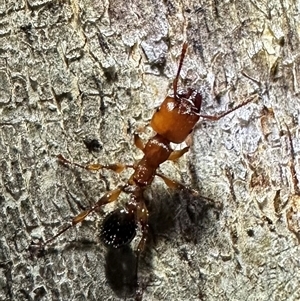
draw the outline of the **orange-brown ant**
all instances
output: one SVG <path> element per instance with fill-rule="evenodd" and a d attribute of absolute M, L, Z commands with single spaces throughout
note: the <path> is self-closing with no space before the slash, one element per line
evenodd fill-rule
<path fill-rule="evenodd" d="M 127 183 L 116 188 L 106 193 L 90 208 L 80 213 L 72 219 L 72 223 L 44 243 L 43 246 L 47 245 L 59 236 L 85 219 L 90 213 L 99 211 L 101 207 L 109 203 L 116 201 L 122 192 L 126 193 L 130 195 L 130 201 L 126 203 L 123 209 L 118 209 L 109 214 L 104 220 L 101 231 L 101 237 L 106 244 L 115 248 L 121 247 L 130 243 L 135 236 L 138 225 L 141 231 L 141 238 L 136 249 L 137 265 L 139 261 L 139 257 L 141 253 L 145 248 L 148 231 L 148 210 L 143 197 L 144 191 L 152 182 L 155 176 L 159 177 L 165 182 L 168 187 L 181 190 L 187 188 L 182 184 L 177 182 L 157 172 L 158 167 L 164 162 L 168 160 L 174 161 L 179 158 L 189 150 L 189 146 L 179 150 L 172 150 L 170 143 L 180 144 L 186 140 L 188 136 L 193 130 L 200 117 L 212 120 L 218 120 L 239 108 L 254 100 L 254 96 L 248 99 L 239 105 L 217 116 L 201 115 L 200 113 L 202 101 L 202 95 L 195 89 L 190 88 L 178 90 L 178 82 L 185 55 L 187 50 L 188 45 L 185 41 L 183 45 L 177 74 L 173 82 L 173 96 L 167 96 L 161 105 L 154 114 L 151 120 L 151 126 L 156 133 L 145 145 L 137 134 L 134 135 L 134 142 L 137 148 L 143 151 L 144 155 L 140 161 L 133 165 L 125 165 L 120 163 L 107 165 L 95 164 L 90 164 L 86 166 L 77 163 L 73 163 L 66 159 L 62 155 L 58 155 L 59 161 L 65 164 L 71 164 L 90 171 L 98 171 L 102 169 L 108 169 L 118 173 L 122 172 L 126 168 L 132 168 L 134 171 Z M 141 293 L 137 282 L 138 287 L 136 293 L 136 298 L 141 300 Z"/>

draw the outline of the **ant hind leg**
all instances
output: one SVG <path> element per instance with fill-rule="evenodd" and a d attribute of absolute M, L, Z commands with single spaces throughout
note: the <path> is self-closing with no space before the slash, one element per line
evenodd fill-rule
<path fill-rule="evenodd" d="M 178 190 L 180 191 L 185 190 L 190 192 L 194 195 L 196 196 L 200 194 L 195 190 L 190 188 L 183 184 L 168 177 L 160 173 L 156 173 L 156 176 L 160 177 L 165 183 L 169 188 Z"/>
<path fill-rule="evenodd" d="M 38 244 L 42 247 L 46 246 L 68 230 L 84 220 L 90 213 L 99 211 L 100 207 L 111 202 L 116 201 L 123 189 L 123 186 L 121 186 L 117 188 L 104 194 L 91 208 L 84 211 L 83 211 L 76 216 L 72 219 L 72 223 L 67 226 L 60 231 L 55 235 L 42 244 Z"/>
<path fill-rule="evenodd" d="M 136 221 L 140 224 L 142 233 L 142 236 L 137 247 L 136 252 L 136 294 L 135 299 L 138 300 L 142 300 L 143 290 L 143 286 L 139 279 L 138 274 L 138 267 L 141 253 L 144 251 L 147 239 L 149 226 L 148 221 L 148 211 L 146 206 L 143 200 L 137 204 L 136 209 Z"/>
<path fill-rule="evenodd" d="M 156 173 L 157 176 L 161 178 L 170 189 L 172 189 L 180 191 L 184 191 L 188 192 L 191 196 L 196 197 L 200 197 L 205 203 L 209 205 L 217 208 L 221 208 L 221 204 L 218 203 L 220 202 L 217 202 L 210 198 L 206 197 L 200 195 L 199 191 L 198 191 L 187 186 L 164 175 L 160 173 Z"/>

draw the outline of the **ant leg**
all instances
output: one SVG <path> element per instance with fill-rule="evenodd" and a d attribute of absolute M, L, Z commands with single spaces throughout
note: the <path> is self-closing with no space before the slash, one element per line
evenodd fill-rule
<path fill-rule="evenodd" d="M 161 178 L 170 189 L 175 189 L 181 191 L 186 191 L 190 193 L 193 197 L 201 197 L 202 200 L 205 200 L 205 203 L 208 204 L 212 205 L 212 206 L 217 208 L 221 208 L 221 204 L 208 197 L 200 196 L 200 194 L 198 191 L 189 187 L 188 187 L 181 183 L 169 178 L 162 174 L 158 173 L 156 173 L 157 176 Z"/>
<path fill-rule="evenodd" d="M 68 164 L 72 165 L 72 164 L 83 169 L 85 169 L 91 171 L 98 171 L 101 169 L 108 169 L 113 171 L 117 173 L 121 173 L 125 168 L 134 168 L 133 165 L 127 165 L 119 163 L 113 164 L 104 165 L 98 164 L 94 164 L 82 165 L 75 162 L 73 162 L 73 163 L 65 158 L 60 154 L 57 157 L 59 161 L 63 163 L 64 164 Z"/>
<path fill-rule="evenodd" d="M 138 202 L 134 202 L 126 204 L 129 211 L 134 211 L 135 215 L 136 223 L 140 224 L 141 228 L 142 236 L 137 247 L 136 252 L 136 274 L 135 272 L 136 278 L 136 294 L 135 299 L 138 300 L 142 300 L 143 290 L 143 289 L 140 285 L 140 283 L 138 275 L 138 267 L 141 253 L 144 251 L 147 239 L 149 225 L 148 224 L 148 210 L 143 199 L 139 198 Z"/>
<path fill-rule="evenodd" d="M 167 177 L 164 175 L 160 173 L 156 173 L 157 176 L 161 178 L 170 189 L 175 189 L 181 191 L 185 190 L 186 191 L 190 192 L 193 196 L 200 196 L 199 192 L 197 190 L 190 188 L 183 184 Z M 209 204 L 210 203 L 214 204 L 215 202 L 211 199 L 207 197 L 201 196 L 201 198 L 206 200 Z"/>
<path fill-rule="evenodd" d="M 124 187 L 122 186 L 108 192 L 101 197 L 99 201 L 94 204 L 94 206 L 89 209 L 82 212 L 76 216 L 72 219 L 72 224 L 69 225 L 63 229 L 51 238 L 49 239 L 43 244 L 44 246 L 48 244 L 54 240 L 69 229 L 73 227 L 77 224 L 83 221 L 91 212 L 95 212 L 99 211 L 99 208 L 104 205 L 117 200 Z"/>
<path fill-rule="evenodd" d="M 178 159 L 189 150 L 189 147 L 186 147 L 180 150 L 174 150 L 170 155 L 167 160 L 174 161 Z M 136 147 L 141 150 L 144 151 L 144 144 L 142 140 L 138 135 L 139 134 L 134 134 L 134 142 Z"/>
<path fill-rule="evenodd" d="M 186 147 L 180 150 L 176 150 L 172 151 L 172 152 L 169 156 L 167 160 L 174 161 L 178 159 L 182 156 L 187 152 L 188 152 L 189 148 L 190 147 Z"/>
<path fill-rule="evenodd" d="M 146 242 L 147 238 L 149 225 L 148 224 L 148 210 L 143 200 L 142 202 L 138 203 L 136 207 L 136 218 L 137 222 L 141 225 L 142 237 L 138 245 L 137 250 L 137 255 L 139 256 L 140 253 L 142 253 L 145 247 Z"/>
<path fill-rule="evenodd" d="M 180 190 L 187 189 L 189 189 L 186 186 L 181 183 L 169 178 L 166 176 L 160 173 L 156 173 L 155 175 L 161 178 L 169 188 L 174 189 Z"/>
<path fill-rule="evenodd" d="M 182 190 L 186 190 L 190 191 L 193 195 L 199 195 L 199 193 L 195 190 L 188 187 L 181 183 L 169 178 L 166 176 L 160 173 L 156 173 L 155 175 L 161 178 L 169 188 L 174 189 L 181 191 Z"/>
<path fill-rule="evenodd" d="M 144 151 L 144 147 L 145 147 L 143 142 L 141 138 L 140 138 L 138 134 L 135 133 L 134 136 L 134 143 L 137 148 L 143 151 Z"/>
<path fill-rule="evenodd" d="M 233 108 L 225 112 L 220 114 L 221 115 L 200 115 L 200 117 L 211 120 L 216 121 L 231 113 L 236 110 L 244 106 L 253 101 L 257 98 L 257 94 L 255 95 L 250 97 L 240 104 Z"/>

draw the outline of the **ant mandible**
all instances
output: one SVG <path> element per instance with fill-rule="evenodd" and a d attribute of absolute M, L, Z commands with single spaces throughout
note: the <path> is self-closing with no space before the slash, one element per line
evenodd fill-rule
<path fill-rule="evenodd" d="M 169 178 L 157 172 L 158 167 L 164 162 L 168 160 L 174 161 L 179 158 L 188 151 L 189 147 L 186 147 L 180 150 L 172 150 L 170 143 L 180 144 L 185 141 L 188 136 L 193 130 L 200 117 L 212 120 L 218 120 L 223 117 L 252 101 L 253 97 L 248 99 L 234 108 L 216 116 L 202 115 L 200 113 L 202 101 L 202 95 L 195 89 L 189 88 L 178 90 L 178 81 L 188 45 L 186 41 L 183 45 L 177 74 L 173 82 L 173 95 L 167 96 L 161 105 L 154 114 L 151 120 L 151 126 L 156 133 L 145 145 L 141 139 L 136 133 L 134 136 L 134 142 L 137 148 L 143 151 L 144 155 L 140 161 L 133 165 L 125 165 L 120 163 L 107 165 L 95 164 L 90 164 L 86 166 L 77 163 L 73 163 L 66 159 L 62 155 L 58 155 L 59 161 L 65 164 L 71 164 L 90 171 L 98 171 L 102 169 L 108 169 L 118 173 L 122 172 L 126 168 L 132 168 L 134 171 L 127 183 L 116 188 L 106 193 L 90 208 L 80 213 L 72 219 L 72 223 L 44 243 L 44 247 L 56 238 L 85 219 L 90 213 L 99 211 L 101 207 L 109 203 L 116 201 L 122 192 L 126 193 L 130 195 L 130 201 L 126 203 L 123 209 L 117 209 L 108 215 L 104 220 L 101 231 L 101 237 L 106 244 L 115 248 L 121 247 L 130 243 L 135 236 L 137 227 L 140 226 L 141 232 L 141 237 L 136 250 L 136 259 L 138 264 L 139 258 L 145 247 L 148 231 L 148 210 L 143 197 L 144 191 L 152 182 L 155 176 L 159 177 L 165 182 L 168 187 L 181 190 L 186 188 L 184 185 Z"/>

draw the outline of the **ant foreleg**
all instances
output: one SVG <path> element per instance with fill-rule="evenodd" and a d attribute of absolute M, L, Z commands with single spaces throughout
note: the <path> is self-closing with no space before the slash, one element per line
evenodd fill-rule
<path fill-rule="evenodd" d="M 66 164 L 74 165 L 83 169 L 85 169 L 91 171 L 98 171 L 101 169 L 108 169 L 113 171 L 117 173 L 121 173 L 125 168 L 134 168 L 133 165 L 127 165 L 119 163 L 113 164 L 104 165 L 100 164 L 92 164 L 84 165 L 74 162 L 72 162 L 63 157 L 60 153 L 57 157 L 61 163 Z"/>
<path fill-rule="evenodd" d="M 231 113 L 236 110 L 246 105 L 256 99 L 258 95 L 256 93 L 255 95 L 250 97 L 240 104 L 233 108 L 220 114 L 221 115 L 202 115 L 201 113 L 200 117 L 211 120 L 216 121 Z"/>

